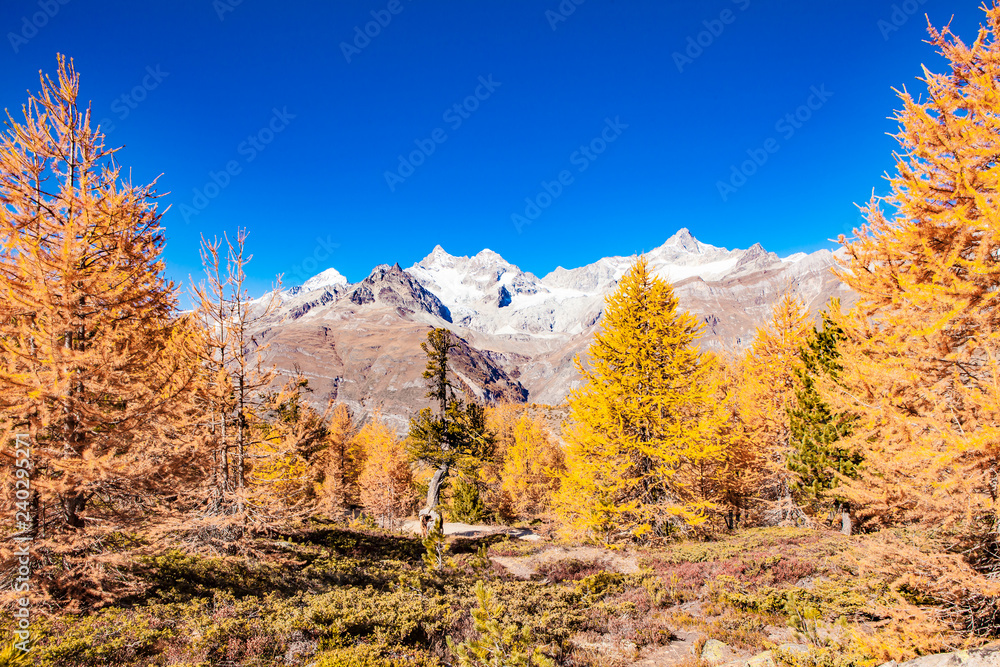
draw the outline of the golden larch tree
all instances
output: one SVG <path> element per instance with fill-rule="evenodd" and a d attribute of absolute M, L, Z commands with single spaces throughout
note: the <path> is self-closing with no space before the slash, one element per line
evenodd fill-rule
<path fill-rule="evenodd" d="M 511 507 L 517 517 L 527 519 L 539 517 L 549 509 L 553 493 L 558 489 L 560 475 L 564 466 L 564 455 L 558 443 L 549 432 L 541 416 L 532 417 L 526 413 L 521 415 L 514 425 L 513 441 L 504 453 L 501 472 L 502 488 L 511 500 Z"/>
<path fill-rule="evenodd" d="M 188 437 L 197 369 L 198 327 L 178 315 L 174 286 L 164 279 L 161 255 L 164 243 L 154 185 L 137 185 L 124 181 L 101 132 L 90 125 L 90 111 L 78 105 L 80 79 L 71 63 L 59 57 L 56 79 L 41 76 L 41 89 L 23 108 L 24 121 L 9 120 L 0 141 L 0 421 L 8 433 L 26 434 L 30 440 L 36 529 L 49 540 L 37 548 L 58 550 L 63 575 L 83 590 L 90 586 L 72 563 L 99 563 L 100 557 L 77 558 L 70 534 L 117 529 L 133 520 L 148 526 L 158 498 L 173 496 L 203 470 L 197 439 Z"/>
<path fill-rule="evenodd" d="M 682 530 L 703 525 L 715 505 L 713 496 L 705 497 L 685 473 L 704 463 L 718 464 L 725 452 L 716 437 L 721 416 L 712 401 L 716 389 L 711 382 L 711 361 L 694 346 L 700 327 L 693 315 L 679 310 L 677 298 L 669 284 L 651 275 L 645 258 L 640 257 L 619 283 L 618 289 L 607 298 L 600 328 L 587 352 L 588 364 L 576 360 L 585 385 L 573 391 L 570 398 L 572 422 L 564 431 L 569 443 L 566 455 L 566 468 L 557 497 L 558 511 L 567 531 L 605 540 L 620 538 L 643 539 L 668 533 L 673 525 Z"/>
<path fill-rule="evenodd" d="M 320 494 L 318 481 L 323 472 L 323 458 L 331 444 L 331 405 L 322 414 L 304 399 L 309 389 L 307 380 L 299 374 L 288 379 L 280 390 L 267 392 L 261 407 L 249 413 L 249 434 L 246 457 L 250 462 L 246 470 L 248 497 L 259 519 L 282 522 L 314 513 L 325 502 Z"/>
<path fill-rule="evenodd" d="M 729 465 L 727 471 L 727 488 L 738 509 L 744 512 L 751 510 L 757 501 L 790 501 L 791 472 L 787 468 L 791 432 L 788 408 L 795 405 L 796 369 L 801 365 L 800 352 L 811 330 L 808 312 L 800 299 L 786 292 L 773 308 L 771 320 L 765 326 L 758 328 L 751 346 L 735 365 L 732 383 L 733 418 L 735 422 L 729 442 Z M 781 511 L 786 514 L 791 507 L 782 506 Z"/>
<path fill-rule="evenodd" d="M 559 484 L 559 478 L 564 468 L 564 454 L 561 446 L 540 414 L 530 414 L 527 405 L 500 403 L 486 408 L 487 426 L 493 432 L 496 445 L 493 457 L 480 468 L 480 479 L 484 488 L 484 500 L 489 509 L 501 516 L 513 519 L 532 519 L 541 517 L 550 510 L 553 496 Z"/>
<path fill-rule="evenodd" d="M 380 414 L 376 413 L 371 422 L 362 427 L 356 437 L 358 445 L 364 452 L 364 463 L 358 481 L 361 505 L 368 512 L 385 528 L 393 528 L 398 520 L 409 513 L 416 499 L 413 487 L 412 473 L 405 444 L 391 428 L 382 421 Z"/>
<path fill-rule="evenodd" d="M 200 252 L 206 279 L 190 288 L 196 314 L 205 328 L 202 364 L 205 381 L 200 396 L 202 408 L 207 417 L 208 430 L 213 446 L 214 476 L 212 514 L 233 517 L 244 515 L 248 471 L 250 464 L 248 450 L 252 444 L 251 416 L 264 410 L 267 392 L 277 376 L 277 370 L 263 361 L 268 345 L 259 333 L 260 325 L 280 304 L 280 275 L 269 294 L 260 300 L 253 300 L 245 286 L 247 278 L 246 267 L 253 257 L 246 249 L 247 231 L 240 229 L 233 242 L 227 235 L 209 240 L 202 237 Z"/>
<path fill-rule="evenodd" d="M 364 452 L 360 442 L 356 437 L 357 430 L 349 408 L 344 403 L 337 403 L 329 414 L 326 446 L 319 461 L 321 467 L 318 494 L 319 500 L 318 510 L 328 514 L 337 515 L 343 514 L 350 506 L 356 506 L 360 504 L 358 480 L 364 461 Z"/>
<path fill-rule="evenodd" d="M 3 417 L 15 430 L 23 429 L 34 444 L 39 489 L 56 502 L 66 525 L 83 528 L 86 505 L 96 494 L 134 491 L 143 483 L 169 483 L 169 469 L 157 464 L 169 461 L 179 440 L 166 436 L 173 426 L 169 418 L 186 409 L 196 369 L 191 354 L 197 341 L 193 328 L 178 325 L 174 287 L 163 278 L 161 254 L 164 243 L 153 185 L 139 186 L 123 182 L 99 131 L 90 128 L 90 112 L 78 108 L 79 78 L 71 64 L 60 57 L 56 81 L 43 75 L 40 90 L 24 108 L 25 121 L 10 120 L 0 142 L 0 355 L 0 383 Z"/>

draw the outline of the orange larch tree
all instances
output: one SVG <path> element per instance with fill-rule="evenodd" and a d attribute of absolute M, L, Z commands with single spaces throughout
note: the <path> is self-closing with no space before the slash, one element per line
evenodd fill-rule
<path fill-rule="evenodd" d="M 841 238 L 848 254 L 839 275 L 861 297 L 857 305 L 836 323 L 845 331 L 842 374 L 838 384 L 828 383 L 823 390 L 835 407 L 858 415 L 849 442 L 865 459 L 858 480 L 844 480 L 841 490 L 862 518 L 876 524 L 916 523 L 965 534 L 996 535 L 998 527 L 998 478 L 1000 474 L 1000 190 L 1000 50 L 1000 6 L 984 6 L 987 21 L 973 44 L 966 44 L 948 29 L 930 29 L 931 40 L 950 64 L 949 71 L 939 75 L 924 69 L 927 99 L 917 99 L 905 90 L 899 93 L 896 174 L 889 177 L 891 214 L 876 197 L 862 209 L 867 221 L 851 241 Z"/>
<path fill-rule="evenodd" d="M 357 428 L 349 408 L 344 403 L 337 403 L 329 413 L 326 441 L 326 446 L 318 462 L 319 468 L 317 496 L 318 501 L 317 510 L 332 515 L 342 515 L 351 506 L 360 505 L 358 480 L 364 461 L 364 452 L 357 438 Z"/>
<path fill-rule="evenodd" d="M 358 444 L 364 451 L 364 465 L 358 480 L 361 504 L 384 528 L 394 528 L 398 519 L 406 515 L 412 510 L 416 497 L 406 446 L 392 429 L 382 421 L 377 412 L 371 421 L 362 428 L 356 437 Z"/>
<path fill-rule="evenodd" d="M 0 419 L 8 432 L 27 434 L 32 444 L 32 484 L 40 517 L 44 512 L 45 525 L 35 525 L 57 546 L 71 540 L 57 537 L 84 530 L 114 529 L 129 518 L 148 517 L 154 497 L 177 493 L 184 479 L 200 474 L 197 440 L 185 437 L 197 372 L 198 327 L 177 315 L 174 287 L 163 278 L 162 248 L 164 243 L 154 186 L 124 182 L 101 133 L 90 126 L 90 112 L 78 106 L 79 78 L 71 63 L 60 57 L 55 80 L 42 75 L 40 91 L 23 107 L 24 121 L 16 121 L 8 114 L 7 129 L 0 138 Z M 67 566 L 72 560 L 70 552 L 63 553 Z"/>

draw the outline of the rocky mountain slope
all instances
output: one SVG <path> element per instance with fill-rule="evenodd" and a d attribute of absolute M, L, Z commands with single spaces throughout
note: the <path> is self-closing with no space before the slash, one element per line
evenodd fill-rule
<path fill-rule="evenodd" d="M 313 402 L 344 401 L 361 414 L 377 409 L 402 429 L 415 410 L 428 405 L 422 373 L 426 359 L 419 346 L 431 327 L 448 327 L 460 338 L 460 348 L 454 353 L 453 368 L 467 394 L 483 401 L 500 399 L 557 404 L 579 380 L 572 359 L 585 350 L 599 323 L 605 296 L 613 291 L 636 257 L 608 257 L 575 269 L 558 268 L 541 278 L 522 270 L 488 249 L 472 257 L 455 257 L 438 245 L 426 258 L 406 269 L 382 264 L 360 283 L 351 284 L 333 268 L 281 293 L 281 306 L 265 321 L 264 338 L 271 343 L 267 353 L 285 375 L 297 369 L 310 379 Z M 800 296 L 814 314 L 833 296 L 850 302 L 852 295 L 831 271 L 836 259 L 829 250 L 781 258 L 758 245 L 740 251 L 702 244 L 683 228 L 646 256 L 654 273 L 672 283 L 683 306 L 704 322 L 703 347 L 732 352 L 749 344 L 756 328 L 766 322 L 775 303 L 786 290 Z"/>

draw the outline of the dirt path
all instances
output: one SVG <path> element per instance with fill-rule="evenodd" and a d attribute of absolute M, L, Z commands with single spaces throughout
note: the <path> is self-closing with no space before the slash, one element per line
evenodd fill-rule
<path fill-rule="evenodd" d="M 673 665 L 690 664 L 695 657 L 694 649 L 697 641 L 703 636 L 699 633 L 679 629 L 674 631 L 676 638 L 665 646 L 648 647 L 641 652 L 639 658 L 629 667 L 669 667 Z"/>
<path fill-rule="evenodd" d="M 512 538 L 530 541 L 539 541 L 543 538 L 529 530 L 504 526 L 474 525 L 459 523 L 449 523 L 445 522 L 442 529 L 445 535 L 467 538 L 474 538 L 500 534 L 506 534 Z M 402 524 L 403 530 L 417 534 L 420 532 L 420 525 L 418 520 L 410 520 Z"/>
<path fill-rule="evenodd" d="M 635 555 L 594 547 L 583 546 L 579 547 L 566 547 L 552 546 L 536 554 L 524 556 L 498 556 L 492 557 L 493 561 L 503 566 L 515 576 L 526 579 L 536 573 L 541 565 L 548 564 L 563 560 L 594 561 L 600 561 L 606 569 L 624 574 L 631 574 L 639 571 L 639 566 Z"/>

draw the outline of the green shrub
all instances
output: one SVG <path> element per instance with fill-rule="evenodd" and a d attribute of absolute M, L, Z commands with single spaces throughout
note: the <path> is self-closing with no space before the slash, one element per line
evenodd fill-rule
<path fill-rule="evenodd" d="M 476 484 L 468 482 L 460 476 L 454 482 L 452 498 L 447 510 L 450 521 L 472 524 L 483 522 L 489 518 L 489 512 L 480 496 L 480 490 Z"/>
<path fill-rule="evenodd" d="M 478 605 L 472 612 L 475 637 L 457 645 L 448 637 L 448 646 L 458 659 L 459 667 L 491 667 L 497 665 L 508 667 L 555 667 L 555 663 L 542 652 L 541 648 L 533 645 L 533 637 L 530 628 L 514 623 L 504 623 L 505 608 L 497 599 L 493 590 L 486 587 L 482 581 L 477 581 L 474 590 Z"/>

